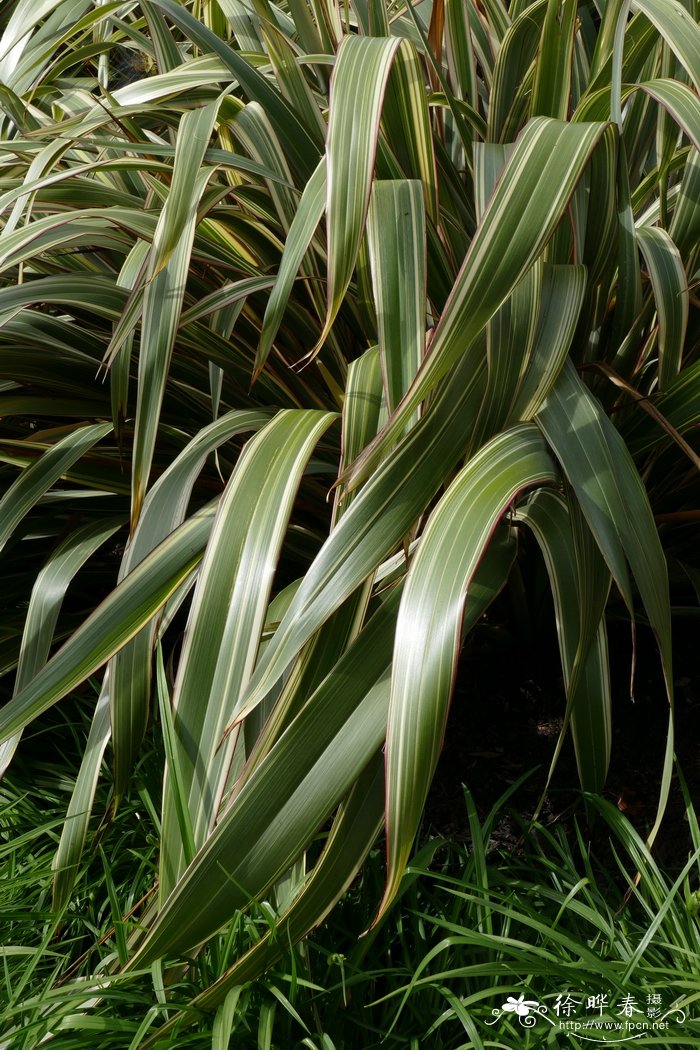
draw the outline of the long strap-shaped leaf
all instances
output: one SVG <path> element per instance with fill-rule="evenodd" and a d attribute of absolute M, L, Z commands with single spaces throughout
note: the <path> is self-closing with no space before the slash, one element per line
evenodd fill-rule
<path fill-rule="evenodd" d="M 655 227 L 643 227 L 636 230 L 637 241 L 644 257 L 652 284 L 658 319 L 659 389 L 665 390 L 680 371 L 688 322 L 689 302 L 688 282 L 679 251 L 666 231 Z"/>
<path fill-rule="evenodd" d="M 161 405 L 184 295 L 197 217 L 197 207 L 212 169 L 200 171 L 219 108 L 218 101 L 203 108 L 185 113 L 180 123 L 173 169 L 171 188 L 156 229 L 148 266 L 144 296 L 132 476 L 132 531 L 138 520 L 148 481 L 156 439 Z"/>
<path fill-rule="evenodd" d="M 560 220 L 593 151 L 603 135 L 615 133 L 602 124 L 569 124 L 538 117 L 529 123 L 519 138 L 486 209 L 442 315 L 427 355 L 417 377 L 385 430 L 357 461 L 349 479 L 364 477 L 394 440 L 413 411 L 461 355 L 467 354 L 484 327 L 543 249 Z"/>
<path fill-rule="evenodd" d="M 188 803 L 195 848 L 201 848 L 216 817 L 228 775 L 235 737 L 219 747 L 225 726 L 235 714 L 256 659 L 275 568 L 300 480 L 314 446 L 336 417 L 331 412 L 286 410 L 280 413 L 248 443 L 224 492 L 200 573 L 175 687 L 174 706 L 180 773 L 188 794 Z M 161 900 L 170 892 L 184 868 L 185 858 L 166 777 L 164 801 L 161 867 Z"/>
<path fill-rule="evenodd" d="M 149 934 L 126 968 L 132 970 L 169 954 L 177 954 L 198 945 L 230 919 L 236 908 L 244 908 L 260 897 L 306 847 L 320 823 L 359 777 L 384 738 L 388 711 L 391 650 L 401 589 L 397 586 L 388 592 L 381 606 L 242 789 L 186 872 L 166 903 Z M 508 544 L 490 549 L 474 583 L 472 607 L 467 609 L 466 624 L 471 626 L 502 587 L 511 564 L 512 548 Z"/>
<path fill-rule="evenodd" d="M 351 883 L 380 831 L 383 822 L 384 774 L 381 755 L 377 755 L 363 772 L 336 817 L 322 853 L 298 896 L 270 930 L 219 979 L 189 1002 L 187 1012 L 178 1013 L 152 1037 L 143 1043 L 142 1050 L 154 1047 L 168 1032 L 196 1023 L 197 1010 L 211 1010 L 220 1006 L 232 989 L 256 979 L 287 953 L 290 944 L 294 944 L 320 924 Z"/>
<path fill-rule="evenodd" d="M 106 674 L 93 717 L 75 785 L 69 804 L 58 847 L 52 863 L 53 877 L 52 908 L 59 913 L 69 901 L 74 887 L 87 834 L 100 767 L 110 735 L 108 678 Z"/>
<path fill-rule="evenodd" d="M 58 546 L 37 576 L 32 592 L 24 628 L 14 689 L 15 694 L 21 690 L 41 668 L 47 660 L 64 597 L 69 586 L 75 575 L 90 557 L 124 522 L 112 520 L 90 522 L 74 531 Z M 0 777 L 4 774 L 19 740 L 19 735 L 0 745 Z"/>
<path fill-rule="evenodd" d="M 555 117 L 563 120 L 567 119 L 571 90 L 572 65 L 574 56 L 577 4 L 571 0 L 567 0 L 562 4 L 557 0 L 548 0 L 539 53 L 535 71 L 530 110 L 532 116 L 542 115 Z"/>
<path fill-rule="evenodd" d="M 554 598 L 559 645 L 567 694 L 567 708 L 562 734 L 571 723 L 581 787 L 586 791 L 601 792 L 609 764 L 611 743 L 610 686 L 604 621 L 600 620 L 593 644 L 583 658 L 583 670 L 574 678 L 574 666 L 580 647 L 584 596 L 577 584 L 577 569 L 574 542 L 567 503 L 561 495 L 551 490 L 540 490 L 518 513 L 518 517 L 532 529 L 543 554 Z M 561 745 L 560 737 L 557 756 Z"/>
<path fill-rule="evenodd" d="M 52 485 L 63 475 L 95 444 L 112 430 L 111 424 L 94 424 L 71 432 L 52 446 L 31 466 L 27 468 L 7 490 L 0 501 L 0 551 L 4 547 L 21 520 Z"/>
<path fill-rule="evenodd" d="M 418 826 L 442 744 L 458 656 L 465 597 L 468 611 L 472 598 L 468 590 L 501 514 L 524 488 L 557 481 L 557 470 L 534 424 L 521 424 L 493 438 L 462 470 L 432 513 L 409 572 L 397 622 L 386 752 L 387 778 L 386 824 L 387 828 L 387 883 L 379 914 L 386 909 L 397 891 Z"/>
<path fill-rule="evenodd" d="M 632 7 L 641 12 L 650 20 L 667 42 L 691 77 L 697 91 L 700 92 L 700 28 L 687 9 L 677 0 L 633 0 Z"/>
<path fill-rule="evenodd" d="M 103 244 L 126 252 L 131 246 L 124 230 L 150 240 L 155 228 L 154 216 L 142 210 L 118 207 L 96 209 L 71 211 L 37 219 L 6 236 L 0 235 L 0 271 L 4 271 L 36 257 L 37 253 L 60 247 Z"/>
<path fill-rule="evenodd" d="M 292 190 L 293 181 L 277 136 L 265 112 L 257 102 L 250 102 L 229 121 L 229 126 L 251 157 L 271 170 L 278 178 L 267 181 L 268 190 L 282 228 L 288 232 L 296 210 L 297 194 Z"/>
<path fill-rule="evenodd" d="M 440 392 L 431 407 L 361 491 L 331 534 L 307 572 L 289 610 L 256 669 L 240 717 L 259 702 L 280 677 L 296 654 L 333 612 L 397 547 L 424 511 L 427 504 L 465 451 L 480 402 L 485 369 L 483 347 L 480 366 L 465 358 Z"/>
<path fill-rule="evenodd" d="M 62 0 L 21 0 L 14 8 L 0 40 L 0 78 L 3 83 L 12 84 L 14 73 L 31 38 L 31 31 L 60 4 Z"/>
<path fill-rule="evenodd" d="M 692 261 L 697 258 L 700 247 L 700 153 L 691 149 L 685 169 L 669 232 L 680 251 L 688 271 L 692 273 Z"/>
<path fill-rule="evenodd" d="M 545 263 L 542 281 L 540 308 L 532 353 L 513 404 L 511 408 L 510 421 L 531 419 L 541 406 L 564 364 L 573 339 L 586 287 L 586 272 L 583 266 L 553 266 Z"/>
<path fill-rule="evenodd" d="M 364 620 L 375 574 L 371 574 L 322 625 L 301 651 L 292 665 L 278 696 L 272 690 L 265 702 L 249 713 L 245 722 L 246 737 L 255 737 L 254 747 L 248 750 L 244 769 L 235 781 L 235 792 L 239 792 L 243 784 L 315 688 L 332 669 L 360 629 Z M 347 377 L 341 425 L 342 462 L 350 462 L 364 445 L 376 435 L 379 421 L 383 414 L 382 380 L 378 349 L 374 347 L 350 364 Z M 332 521 L 334 525 L 347 510 L 356 493 L 347 493 L 347 500 L 336 500 Z M 279 602 L 284 592 L 272 604 L 280 609 L 278 620 L 288 611 L 292 596 L 284 603 Z"/>
<path fill-rule="evenodd" d="M 350 281 L 363 235 L 373 175 L 382 105 L 392 62 L 400 46 L 411 47 L 397 38 L 348 37 L 344 38 L 338 53 L 331 85 L 327 155 L 328 308 L 321 343 L 331 326 Z"/>
<path fill-rule="evenodd" d="M 700 423 L 700 399 L 698 399 L 698 384 L 700 380 L 700 361 L 682 370 L 678 377 L 671 383 L 665 394 L 659 396 L 653 405 L 658 415 L 653 421 L 647 414 L 636 413 L 624 426 L 621 431 L 632 454 L 636 456 L 646 452 L 661 442 L 668 439 L 666 430 L 658 424 L 665 420 L 681 434 Z"/>
<path fill-rule="evenodd" d="M 523 108 L 530 96 L 530 92 L 526 90 L 528 86 L 528 70 L 532 68 L 532 61 L 536 53 L 547 8 L 547 0 L 537 0 L 527 6 L 527 10 L 519 14 L 508 28 L 498 49 L 489 96 L 487 141 L 491 143 L 508 141 L 507 131 L 512 124 L 512 111 L 522 111 L 525 119 L 528 110 Z"/>
<path fill-rule="evenodd" d="M 622 437 L 577 375 L 573 365 L 568 362 L 536 419 L 561 464 L 585 517 L 632 616 L 634 612 L 634 599 L 628 569 L 629 564 L 659 648 L 669 704 L 669 723 L 657 814 L 648 841 L 652 842 L 661 823 L 669 794 L 673 762 L 673 697 L 671 621 L 667 565 L 645 489 Z"/>
<path fill-rule="evenodd" d="M 73 274 L 69 275 L 57 274 L 32 280 L 18 285 L 13 285 L 0 289 L 0 310 L 5 311 L 39 303 L 58 303 L 72 307 L 84 308 L 87 301 L 90 305 L 91 311 L 98 315 L 116 321 L 124 308 L 127 295 L 126 291 L 116 285 L 113 278 L 95 274 L 82 274 L 79 283 Z"/>
<path fill-rule="evenodd" d="M 59 700 L 105 663 L 149 621 L 175 591 L 199 562 L 210 531 L 214 508 L 209 505 L 189 519 L 153 552 L 116 588 L 31 681 L 9 702 L 0 710 L 0 743 L 10 737 Z"/>
<path fill-rule="evenodd" d="M 356 779 L 383 739 L 389 696 L 389 666 L 400 588 L 393 589 L 369 622 L 241 790 L 175 888 L 128 968 L 146 965 L 165 954 L 188 950 L 208 937 L 230 919 L 236 908 L 244 908 L 278 878 L 306 846 L 318 826 Z"/>
<path fill-rule="evenodd" d="M 634 608 L 634 598 L 628 568 L 629 563 L 660 649 L 669 698 L 672 694 L 671 661 L 671 624 L 666 562 L 646 492 L 625 444 L 597 401 L 578 377 L 572 364 L 567 363 L 536 418 L 537 422 L 559 460 L 611 572 L 632 615 Z"/>
<path fill-rule="evenodd" d="M 290 227 L 276 280 L 266 308 L 254 368 L 254 379 L 262 371 L 280 325 L 293 283 L 312 238 L 322 217 L 326 204 L 326 161 L 324 157 L 306 184 L 295 215 Z"/>
<path fill-rule="evenodd" d="M 474 449 L 503 429 L 512 413 L 517 391 L 525 375 L 538 331 L 542 302 L 544 264 L 541 259 L 536 261 L 516 286 L 513 292 L 487 324 L 487 346 L 488 380 L 474 437 Z"/>
<path fill-rule="evenodd" d="M 393 61 L 382 112 L 382 129 L 392 152 L 399 164 L 404 176 L 421 183 L 424 196 L 425 211 L 433 223 L 437 223 L 439 215 L 434 144 L 427 102 L 423 70 L 415 47 L 400 46 Z"/>
<path fill-rule="evenodd" d="M 146 497 L 139 523 L 123 557 L 119 575 L 120 582 L 183 521 L 194 484 L 209 454 L 226 441 L 243 432 L 259 429 L 269 421 L 269 414 L 258 411 L 234 411 L 201 430 L 157 481 Z M 146 728 L 150 707 L 152 653 L 156 625 L 154 621 L 141 631 L 112 659 L 110 666 L 110 704 L 112 735 L 114 793 L 117 803 L 124 792 Z"/>
<path fill-rule="evenodd" d="M 386 397 L 390 411 L 396 407 L 413 380 L 423 357 L 426 321 L 426 245 L 424 196 L 422 185 L 416 180 L 383 180 L 375 183 L 372 193 L 367 228 L 370 259 L 379 332 L 379 344 L 385 380 Z"/>
<path fill-rule="evenodd" d="M 174 24 L 179 26 L 188 37 L 205 52 L 217 54 L 230 70 L 250 99 L 259 102 L 265 110 L 285 148 L 287 158 L 302 182 L 306 181 L 319 160 L 319 149 L 294 109 L 263 75 L 224 41 L 190 14 L 188 10 L 174 0 L 152 0 L 153 5 L 161 9 Z"/>

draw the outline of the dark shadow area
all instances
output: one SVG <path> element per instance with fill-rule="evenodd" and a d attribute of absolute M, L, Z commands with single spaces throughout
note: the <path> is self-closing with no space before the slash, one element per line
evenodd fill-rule
<path fill-rule="evenodd" d="M 479 628 L 463 653 L 442 754 L 428 801 L 422 837 L 445 836 L 461 842 L 469 839 L 461 784 L 468 786 L 482 820 L 501 796 L 523 775 L 533 771 L 514 793 L 506 806 L 524 822 L 533 816 L 544 790 L 565 712 L 563 682 L 556 674 L 558 655 L 554 625 L 520 641 L 495 624 L 496 614 L 491 623 Z M 645 625 L 638 628 L 634 699 L 630 698 L 631 634 L 628 622 L 614 621 L 608 625 L 612 683 L 612 751 L 609 775 L 603 793 L 645 838 L 655 819 L 667 730 L 668 708 L 658 653 L 652 633 Z M 700 680 L 697 657 L 697 619 L 679 617 L 674 621 L 675 750 L 693 802 L 700 803 Z M 563 822 L 568 827 L 573 810 L 582 819 L 574 746 L 568 734 L 539 817 L 544 824 Z M 671 872 L 681 868 L 687 859 L 691 841 L 681 789 L 675 776 L 668 807 L 654 850 L 660 864 Z M 493 848 L 518 849 L 522 832 L 516 822 L 503 815 L 494 830 Z M 595 826 L 589 830 L 595 843 Z"/>

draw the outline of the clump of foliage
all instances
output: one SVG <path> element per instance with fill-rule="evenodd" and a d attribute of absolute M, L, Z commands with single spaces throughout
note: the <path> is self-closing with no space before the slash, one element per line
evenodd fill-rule
<path fill-rule="evenodd" d="M 398 892 L 439 754 L 461 642 L 509 580 L 523 529 L 535 535 L 552 586 L 570 728 L 584 789 L 601 789 L 610 757 L 610 691 L 605 616 L 610 589 L 655 632 L 668 689 L 669 727 L 658 819 L 667 795 L 673 749 L 670 578 L 685 593 L 699 572 L 688 529 L 697 516 L 698 329 L 691 307 L 700 231 L 700 37 L 693 0 L 615 0 L 602 6 L 573 0 L 341 4 L 328 0 L 93 3 L 89 0 L 19 0 L 8 8 L 0 45 L 0 548 L 4 575 L 2 656 L 6 701 L 0 713 L 3 769 L 36 718 L 100 674 L 94 716 L 53 859 L 53 913 L 62 916 L 73 898 L 104 755 L 111 769 L 111 814 L 124 806 L 149 724 L 163 734 L 162 797 L 158 802 L 158 879 L 113 967 L 128 973 L 194 953 L 255 901 L 271 899 L 274 921 L 206 1002 L 224 1002 L 229 989 L 262 972 L 329 913 L 385 827 L 388 870 L 380 915 Z M 308 850 L 329 818 L 332 826 L 320 853 Z"/>
<path fill-rule="evenodd" d="M 257 981 L 234 961 L 245 945 L 264 936 L 274 918 L 271 901 L 259 902 L 165 984 L 160 967 L 127 978 L 110 974 L 115 960 L 124 957 L 136 917 L 122 914 L 148 892 L 157 871 L 157 800 L 152 796 L 161 755 L 147 747 L 131 794 L 84 871 L 74 902 L 59 920 L 50 908 L 53 854 L 65 803 L 56 787 L 67 762 L 22 764 L 0 788 L 0 816 L 6 832 L 0 848 L 7 877 L 0 881 L 0 926 L 5 956 L 1 1047 L 31 1050 L 50 1032 L 49 1046 L 82 1050 L 96 1043 L 107 1048 L 239 1047 L 243 1050 L 279 1046 L 329 1050 L 376 1047 L 484 1047 L 494 1044 L 548 1046 L 559 1019 L 555 1006 L 569 995 L 585 1015 L 618 1021 L 615 1003 L 631 996 L 644 1019 L 648 997 L 661 1004 L 654 1016 L 669 1021 L 663 1045 L 691 1045 L 700 1035 L 695 1006 L 699 992 L 697 899 L 700 835 L 693 807 L 686 796 L 686 811 L 693 851 L 680 871 L 664 874 L 628 820 L 600 796 L 589 796 L 588 807 L 598 813 L 597 845 L 591 849 L 573 814 L 553 826 L 529 822 L 515 851 L 499 846 L 499 824 L 512 821 L 506 796 L 480 821 L 467 794 L 468 844 L 426 843 L 411 860 L 394 903 L 368 935 L 360 936 L 372 919 L 386 873 L 381 849 L 371 851 L 361 875 L 320 929 L 296 947 L 281 943 L 275 964 Z M 537 1002 L 544 1009 L 534 1025 L 500 1008 L 509 1001 Z M 586 999 L 597 995 L 605 1008 L 599 1014 L 583 1009 Z M 641 1046 L 658 1045 L 658 1031 L 636 1034 Z M 585 1047 L 574 1031 L 565 1032 L 566 1045 Z M 65 741 L 65 727 L 53 724 L 51 731 Z"/>

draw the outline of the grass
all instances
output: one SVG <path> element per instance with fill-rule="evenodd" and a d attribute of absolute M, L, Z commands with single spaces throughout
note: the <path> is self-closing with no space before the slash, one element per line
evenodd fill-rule
<path fill-rule="evenodd" d="M 425 843 L 412 860 L 394 906 L 368 934 L 385 875 L 382 853 L 377 849 L 330 918 L 310 938 L 287 950 L 263 978 L 231 987 L 216 1011 L 193 1010 L 192 999 L 222 976 L 248 946 L 265 933 L 274 911 L 271 902 L 259 902 L 249 915 L 240 914 L 197 958 L 170 974 L 165 987 L 160 966 L 128 978 L 109 974 L 127 953 L 142 897 L 149 893 L 157 868 L 157 793 L 161 764 L 156 733 L 145 752 L 126 804 L 94 833 L 72 901 L 59 915 L 51 911 L 52 859 L 87 724 L 78 706 L 74 725 L 56 719 L 32 742 L 41 759 L 17 767 L 0 788 L 2 999 L 0 1046 L 9 1050 L 32 1050 L 50 1035 L 48 1046 L 86 1050 L 98 1040 L 101 1048 L 241 1047 L 312 1047 L 323 1050 L 378 1047 L 504 1047 L 591 1046 L 589 1041 L 557 1026 L 561 1021 L 623 1024 L 626 1001 L 634 1022 L 668 1023 L 667 1030 L 637 1034 L 640 1046 L 700 1046 L 700 1019 L 692 1016 L 700 994 L 700 926 L 698 918 L 700 831 L 686 792 L 690 853 L 680 872 L 662 872 L 628 819 L 599 795 L 586 800 L 596 812 L 593 847 L 586 837 L 584 807 L 554 825 L 523 825 L 520 848 L 505 852 L 499 845 L 498 824 L 508 816 L 510 790 L 480 822 L 471 795 L 464 796 L 471 841 L 466 845 L 436 840 Z M 502 1008 L 521 999 L 541 1004 L 524 1018 Z M 160 1036 L 158 1027 L 175 1016 L 175 1022 Z M 604 1040 L 603 1029 L 583 1032 Z M 136 913 L 124 917 L 121 902 Z"/>

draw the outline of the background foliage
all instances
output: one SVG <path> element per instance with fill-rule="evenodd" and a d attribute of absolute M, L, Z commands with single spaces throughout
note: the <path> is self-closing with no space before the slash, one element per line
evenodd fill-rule
<path fill-rule="evenodd" d="M 316 2 L 21 0 L 4 8 L 0 58 L 0 552 L 4 582 L 0 658 L 6 701 L 0 713 L 4 770 L 28 729 L 54 705 L 90 696 L 94 714 L 57 834 L 51 906 L 55 930 L 75 902 L 103 761 L 109 769 L 108 825 L 133 791 L 146 733 L 159 736 L 160 772 L 150 798 L 159 875 L 106 969 L 130 973 L 188 955 L 225 929 L 240 955 L 198 1005 L 222 1008 L 232 990 L 261 973 L 328 914 L 385 828 L 387 867 L 380 916 L 398 892 L 439 755 L 462 641 L 517 571 L 525 534 L 535 539 L 553 595 L 566 700 L 563 731 L 572 731 L 583 789 L 599 792 L 609 764 L 611 704 L 605 612 L 610 600 L 654 632 L 666 682 L 669 725 L 654 839 L 667 797 L 673 752 L 671 603 L 688 606 L 700 569 L 692 539 L 697 513 L 698 334 L 694 295 L 700 228 L 700 32 L 694 0 L 632 0 L 404 4 Z M 265 902 L 273 929 L 251 945 L 234 932 L 253 903 Z M 138 903 L 120 897 L 105 870 L 115 917 Z"/>

